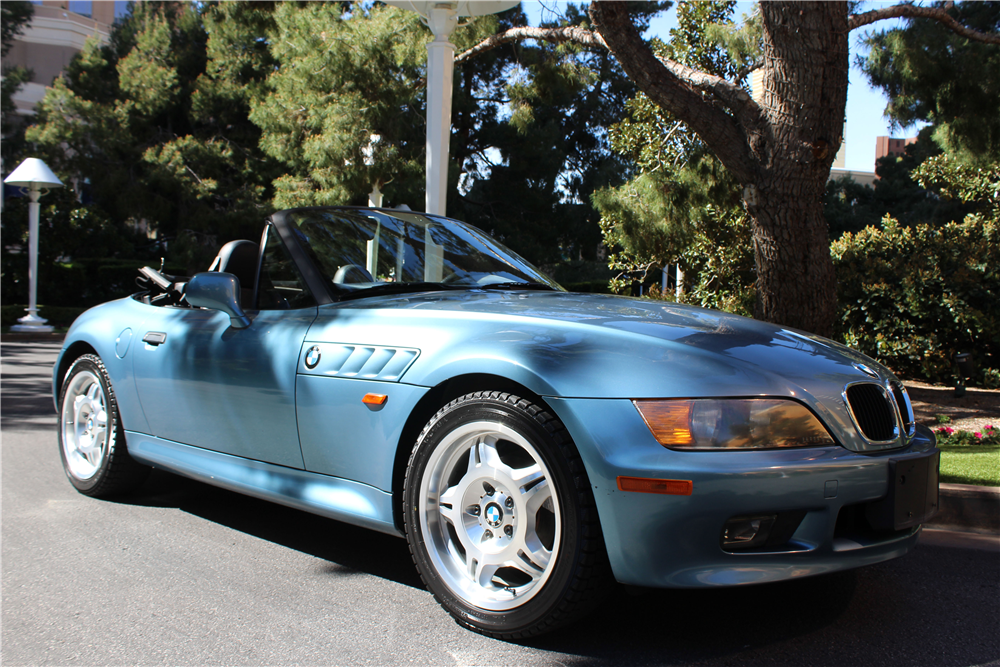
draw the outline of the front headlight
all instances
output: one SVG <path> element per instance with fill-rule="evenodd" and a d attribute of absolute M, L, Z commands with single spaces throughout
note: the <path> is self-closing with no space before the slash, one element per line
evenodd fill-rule
<path fill-rule="evenodd" d="M 794 401 L 781 399 L 685 399 L 681 400 L 634 400 L 634 404 L 657 441 L 668 448 L 686 450 L 761 449 L 834 445 L 834 440 L 814 415 L 804 406 Z"/>

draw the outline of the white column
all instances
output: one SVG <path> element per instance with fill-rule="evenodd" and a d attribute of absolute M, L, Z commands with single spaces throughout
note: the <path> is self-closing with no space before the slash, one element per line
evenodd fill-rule
<path fill-rule="evenodd" d="M 38 279 L 37 266 L 40 208 L 39 200 L 41 193 L 37 187 L 33 186 L 28 191 L 30 199 L 29 208 L 29 294 L 28 315 L 18 320 L 20 324 L 11 327 L 11 331 L 27 332 L 36 331 L 53 331 L 52 327 L 46 324 L 46 320 L 37 315 L 37 283 Z"/>
<path fill-rule="evenodd" d="M 429 13 L 428 24 L 434 35 L 434 40 L 427 45 L 428 52 L 426 176 L 426 195 L 425 212 L 441 215 L 446 215 L 446 205 L 453 75 L 455 47 L 448 40 L 457 23 L 457 13 L 454 8 L 433 8 Z"/>
<path fill-rule="evenodd" d="M 383 195 L 380 191 L 378 184 L 376 183 L 373 187 L 373 189 L 368 198 L 368 206 L 372 208 L 381 208 L 382 206 Z"/>

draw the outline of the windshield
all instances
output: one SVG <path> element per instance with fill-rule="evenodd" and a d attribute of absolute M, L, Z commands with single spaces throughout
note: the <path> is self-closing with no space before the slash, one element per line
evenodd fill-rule
<path fill-rule="evenodd" d="M 485 288 L 563 289 L 514 253 L 475 228 L 455 220 L 411 212 L 364 209 L 301 209 L 290 212 L 288 219 L 291 228 L 325 280 L 341 298 L 379 293 L 422 290 Z"/>

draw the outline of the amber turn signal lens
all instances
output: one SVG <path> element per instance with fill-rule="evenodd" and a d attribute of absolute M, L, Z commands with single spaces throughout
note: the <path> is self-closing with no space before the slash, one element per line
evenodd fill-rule
<path fill-rule="evenodd" d="M 672 480 L 618 476 L 617 481 L 619 490 L 624 491 L 661 494 L 690 496 L 693 491 L 693 480 Z"/>
<path fill-rule="evenodd" d="M 693 442 L 691 427 L 691 416 L 693 403 L 689 401 L 642 401 L 636 400 L 635 404 L 651 432 L 660 444 L 675 446 L 690 446 Z"/>
<path fill-rule="evenodd" d="M 368 393 L 363 397 L 362 402 L 368 405 L 382 405 L 386 403 L 388 397 L 384 394 L 380 394 Z"/>

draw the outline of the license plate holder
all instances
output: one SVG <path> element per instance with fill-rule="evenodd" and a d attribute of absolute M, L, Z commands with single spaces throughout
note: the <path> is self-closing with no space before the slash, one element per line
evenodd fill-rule
<path fill-rule="evenodd" d="M 888 492 L 886 497 L 869 505 L 865 513 L 873 529 L 900 531 L 928 521 L 938 512 L 939 502 L 939 474 L 940 450 L 934 449 L 932 452 L 915 456 L 893 458 L 888 461 Z"/>

